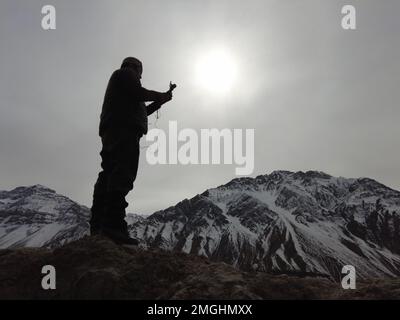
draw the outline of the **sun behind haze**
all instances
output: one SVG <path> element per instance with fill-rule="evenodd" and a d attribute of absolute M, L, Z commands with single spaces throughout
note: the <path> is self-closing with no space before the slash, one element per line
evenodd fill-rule
<path fill-rule="evenodd" d="M 195 66 L 196 84 L 208 93 L 211 94 L 223 95 L 229 93 L 235 82 L 237 75 L 237 62 L 232 54 L 228 49 L 222 48 L 215 48 L 200 54 L 197 59 Z"/>

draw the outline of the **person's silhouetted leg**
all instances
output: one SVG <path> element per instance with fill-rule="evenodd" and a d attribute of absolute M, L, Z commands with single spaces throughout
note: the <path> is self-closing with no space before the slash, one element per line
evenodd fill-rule
<path fill-rule="evenodd" d="M 96 182 L 94 187 L 92 207 L 91 209 L 90 230 L 91 235 L 94 235 L 100 233 L 102 228 L 103 222 L 106 212 L 108 190 L 109 176 L 113 169 L 112 155 L 109 150 L 109 142 L 102 139 L 103 145 L 100 155 L 102 160 L 101 165 L 102 170 L 99 174 Z"/>
<path fill-rule="evenodd" d="M 104 170 L 99 173 L 98 178 L 95 184 L 94 188 L 93 197 L 93 201 L 91 209 L 90 230 L 91 235 L 97 234 L 101 231 L 102 223 L 105 215 L 106 209 L 107 190 L 108 184 L 108 172 Z"/>
<path fill-rule="evenodd" d="M 125 220 L 126 213 L 125 210 L 128 205 L 125 199 L 129 191 L 133 189 L 133 184 L 137 174 L 140 148 L 139 143 L 140 136 L 135 132 L 120 131 L 116 130 L 107 134 L 102 138 L 104 151 L 103 156 L 110 162 L 109 171 L 107 177 L 107 191 L 105 201 L 105 211 L 102 223 L 102 233 L 119 242 L 135 244 L 133 240 L 129 236 L 127 224 Z"/>

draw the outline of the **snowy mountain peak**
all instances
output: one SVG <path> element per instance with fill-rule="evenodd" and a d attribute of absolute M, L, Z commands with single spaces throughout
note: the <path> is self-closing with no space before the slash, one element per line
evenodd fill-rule
<path fill-rule="evenodd" d="M 77 203 L 66 197 L 56 193 L 55 191 L 42 185 L 33 185 L 35 186 L 18 187 L 10 191 L 0 191 L 0 247 L 41 246 L 56 246 L 71 240 L 79 238 L 87 232 L 88 226 L 87 222 L 89 215 L 89 209 Z"/>
<path fill-rule="evenodd" d="M 363 178 L 359 179 L 336 177 L 317 171 L 298 172 L 282 171 L 275 171 L 270 174 L 257 176 L 256 178 L 237 178 L 224 185 L 208 190 L 191 199 L 182 201 L 175 206 L 158 212 L 141 222 L 131 225 L 131 233 L 144 241 L 147 246 L 187 252 L 203 255 L 215 260 L 221 260 L 243 269 L 260 270 L 271 272 L 290 272 L 320 274 L 339 279 L 341 266 L 348 264 L 356 266 L 360 277 L 393 276 L 400 274 L 400 192 L 391 189 L 371 179 Z"/>
<path fill-rule="evenodd" d="M 45 186 L 40 184 L 35 184 L 37 185 L 34 185 L 26 188 L 35 190 L 39 191 L 55 193 L 55 190 L 49 188 Z"/>
<path fill-rule="evenodd" d="M 339 181 L 344 178 L 335 178 L 323 172 L 319 171 L 313 171 L 301 172 L 303 171 L 294 172 L 282 170 L 278 170 L 266 175 L 260 175 L 255 178 L 248 177 L 244 177 L 236 178 L 232 180 L 226 184 L 219 187 L 220 188 L 240 188 L 241 186 L 247 189 L 262 185 L 267 185 L 273 183 L 275 184 L 280 183 L 289 183 L 306 184 L 311 182 L 315 183 L 322 182 L 329 180 Z M 353 179 L 345 179 L 349 183 L 353 182 Z"/>
<path fill-rule="evenodd" d="M 38 184 L 30 186 L 21 186 L 9 191 L 9 194 L 18 194 L 25 193 L 23 194 L 30 193 L 55 193 L 55 191 L 45 186 Z"/>

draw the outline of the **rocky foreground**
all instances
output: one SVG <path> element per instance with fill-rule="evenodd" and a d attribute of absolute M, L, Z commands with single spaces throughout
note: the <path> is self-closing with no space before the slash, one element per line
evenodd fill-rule
<path fill-rule="evenodd" d="M 340 284 L 324 278 L 281 275 L 273 275 L 261 272 L 242 272 L 225 263 L 214 263 L 203 257 L 181 253 L 175 253 L 159 250 L 145 250 L 133 247 L 118 246 L 103 237 L 87 237 L 53 250 L 41 248 L 28 248 L 0 250 L 0 299 L 364 299 L 400 299 L 400 280 L 376 280 L 357 284 L 358 290 L 346 291 L 340 288 Z M 56 290 L 42 290 L 41 283 L 43 275 L 41 271 L 44 265 L 53 265 L 56 269 Z"/>

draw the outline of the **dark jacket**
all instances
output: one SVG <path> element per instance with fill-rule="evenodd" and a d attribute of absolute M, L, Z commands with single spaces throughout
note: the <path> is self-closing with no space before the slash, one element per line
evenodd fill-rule
<path fill-rule="evenodd" d="M 162 101 L 162 93 L 148 90 L 142 87 L 140 79 L 134 69 L 128 68 L 122 68 L 115 71 L 110 78 L 105 95 L 100 119 L 99 134 L 102 137 L 107 130 L 124 129 L 137 131 L 141 134 L 146 134 L 148 130 L 148 125 L 147 116 L 162 106 L 158 101 Z M 145 101 L 156 101 L 146 108 Z"/>

